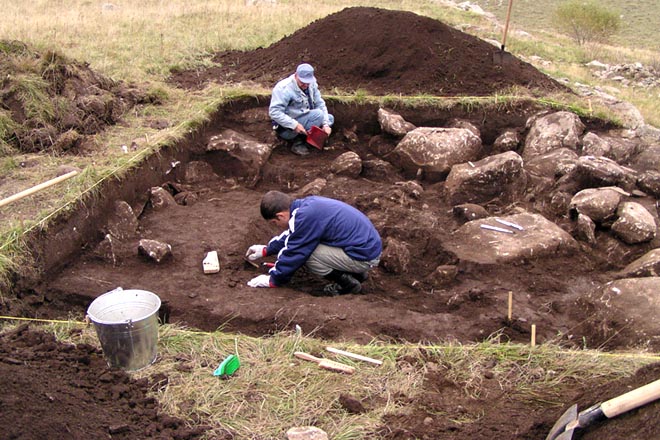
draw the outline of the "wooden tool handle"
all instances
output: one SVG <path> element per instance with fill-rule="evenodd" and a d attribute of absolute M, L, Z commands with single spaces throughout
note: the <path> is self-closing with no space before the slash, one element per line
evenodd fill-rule
<path fill-rule="evenodd" d="M 319 363 L 322 359 L 316 357 L 310 354 L 303 352 L 302 352 L 296 351 L 298 352 L 294 352 L 294 356 L 295 356 L 301 359 L 314 362 Z"/>
<path fill-rule="evenodd" d="M 606 417 L 611 418 L 646 404 L 659 398 L 660 398 L 660 379 L 636 389 L 602 403 L 601 406 L 601 410 Z"/>
<path fill-rule="evenodd" d="M 351 366 L 342 363 L 327 359 L 323 359 L 318 364 L 320 368 L 326 369 L 332 371 L 340 372 L 348 374 L 352 374 L 355 372 L 355 368 Z"/>
<path fill-rule="evenodd" d="M 513 0 L 509 0 L 507 10 L 505 26 L 503 31 L 503 35 L 501 47 L 501 50 L 504 50 L 506 43 L 506 39 L 508 31 L 510 18 L 512 7 Z"/>
<path fill-rule="evenodd" d="M 63 175 L 37 185 L 13 195 L 4 199 L 0 200 L 0 207 L 4 206 L 28 196 L 49 187 L 68 179 L 77 175 L 79 171 L 73 170 Z"/>
<path fill-rule="evenodd" d="M 299 358 L 317 363 L 320 368 L 326 369 L 331 371 L 340 372 L 348 374 L 352 374 L 356 371 L 354 367 L 331 360 L 327 359 L 323 359 L 319 358 L 307 353 L 303 352 L 294 352 L 294 356 Z"/>
<path fill-rule="evenodd" d="M 343 355 L 354 359 L 363 361 L 371 363 L 378 365 L 382 365 L 383 361 L 371 358 L 350 352 L 342 350 L 332 347 L 326 347 L 326 350 L 333 353 Z"/>

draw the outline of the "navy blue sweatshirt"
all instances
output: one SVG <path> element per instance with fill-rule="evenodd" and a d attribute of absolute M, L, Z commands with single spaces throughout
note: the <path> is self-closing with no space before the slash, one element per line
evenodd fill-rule
<path fill-rule="evenodd" d="M 303 199 L 295 199 L 290 206 L 289 230 L 271 239 L 267 247 L 267 255 L 278 254 L 276 265 L 269 271 L 272 285 L 279 286 L 288 282 L 296 270 L 303 266 L 318 245 L 322 244 L 343 249 L 348 256 L 357 261 L 368 261 L 378 258 L 383 250 L 380 236 L 367 216 L 352 206 L 340 201 L 319 196 L 310 196 Z"/>

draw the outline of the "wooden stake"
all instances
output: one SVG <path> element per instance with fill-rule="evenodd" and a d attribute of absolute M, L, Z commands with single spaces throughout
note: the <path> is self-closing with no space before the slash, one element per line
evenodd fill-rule
<path fill-rule="evenodd" d="M 68 179 L 78 174 L 78 171 L 75 170 L 68 173 L 37 185 L 26 190 L 20 192 L 4 199 L 0 200 L 0 207 L 7 205 L 13 202 L 21 199 L 44 189 Z"/>
<path fill-rule="evenodd" d="M 537 325 L 533 324 L 531 326 L 531 347 L 535 347 L 536 343 L 536 326 Z"/>
<path fill-rule="evenodd" d="M 512 320 L 512 291 L 509 291 L 508 294 L 508 315 L 507 313 L 508 322 L 511 322 Z"/>

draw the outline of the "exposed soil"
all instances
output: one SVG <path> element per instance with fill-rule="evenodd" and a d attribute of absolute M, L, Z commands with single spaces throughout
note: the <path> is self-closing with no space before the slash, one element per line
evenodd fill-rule
<path fill-rule="evenodd" d="M 299 63 L 310 62 L 315 68 L 317 78 L 322 89 L 330 90 L 334 88 L 344 92 L 365 90 L 374 95 L 426 95 L 449 96 L 463 95 L 478 96 L 491 95 L 518 85 L 539 92 L 566 90 L 564 86 L 543 74 L 531 65 L 511 56 L 506 64 L 494 62 L 493 53 L 501 50 L 485 41 L 455 29 L 439 21 L 410 12 L 364 7 L 354 7 L 345 9 L 316 21 L 268 47 L 246 52 L 232 51 L 217 54 L 213 60 L 221 65 L 204 70 L 173 73 L 172 81 L 185 88 L 198 88 L 210 81 L 227 82 L 255 82 L 269 88 L 279 80 L 291 74 Z"/>
<path fill-rule="evenodd" d="M 190 428 L 181 420 L 168 416 L 161 412 L 157 401 L 147 394 L 149 389 L 167 386 L 167 377 L 154 377 L 136 381 L 122 370 L 109 370 L 100 350 L 87 344 L 65 345 L 57 342 L 53 335 L 30 329 L 26 324 L 0 335 L 0 421 L 3 427 L 2 438 L 31 440 L 51 438 L 72 439 L 134 439 L 138 438 L 167 439 L 199 439 L 208 428 L 204 426 Z"/>
<path fill-rule="evenodd" d="M 238 165 L 219 153 L 203 153 L 210 138 L 226 128 L 239 131 L 266 143 L 275 143 L 268 122 L 266 102 L 250 99 L 230 103 L 204 128 L 175 151 L 164 151 L 123 182 L 108 182 L 102 197 L 52 227 L 33 244 L 47 275 L 43 278 L 17 280 L 18 299 L 2 312 L 43 317 L 60 317 L 83 312 L 95 297 L 118 286 L 152 291 L 163 299 L 162 319 L 205 330 L 223 329 L 258 336 L 302 326 L 303 331 L 325 339 L 367 342 L 378 340 L 434 342 L 452 340 L 468 343 L 498 334 L 504 340 L 529 342 L 531 324 L 537 324 L 537 341 L 612 349 L 636 347 L 645 343 L 622 327 L 615 337 L 605 337 L 588 324 L 589 315 L 574 304 L 587 290 L 612 279 L 612 272 L 647 250 L 644 246 L 629 246 L 612 256 L 608 247 L 583 248 L 572 254 L 502 265 L 461 262 L 442 246 L 461 223 L 444 196 L 443 183 L 421 183 L 424 191 L 417 197 L 400 184 L 412 178 L 378 162 L 397 142 L 380 134 L 374 105 L 347 105 L 328 99 L 329 108 L 338 120 L 326 149 L 301 158 L 290 153 L 286 145 L 277 145 L 257 180 L 247 179 Z M 306 60 L 316 65 L 322 88 L 366 89 L 375 94 L 423 93 L 449 95 L 484 95 L 515 84 L 535 87 L 539 92 L 559 89 L 558 84 L 522 61 L 498 71 L 491 67 L 493 46 L 434 21 L 408 13 L 353 7 L 316 22 L 268 48 L 246 53 L 218 54 L 222 69 L 174 75 L 175 82 L 196 88 L 212 77 L 220 81 L 257 80 L 269 86 Z M 394 238 L 406 244 L 412 258 L 406 270 L 396 274 L 381 266 L 373 271 L 362 294 L 320 299 L 309 294 L 324 283 L 301 270 L 285 288 L 253 290 L 245 283 L 262 270 L 245 263 L 242 257 L 249 244 L 264 243 L 276 232 L 259 216 L 258 203 L 265 190 L 276 189 L 295 193 L 319 177 L 327 180 L 317 193 L 346 201 L 367 213 L 384 239 Z M 480 400 L 463 396 L 439 374 L 428 374 L 423 398 L 409 402 L 406 414 L 391 414 L 374 438 L 405 439 L 542 439 L 565 407 L 536 404 L 497 392 L 497 381 L 485 381 L 486 392 Z M 48 360 L 41 356 L 43 335 L 30 344 L 20 332 L 0 338 L 1 368 L 13 369 L 2 377 L 30 377 L 36 370 L 56 372 L 47 377 L 54 387 L 61 377 L 64 397 L 75 388 L 70 376 L 107 374 L 97 352 L 88 352 L 84 363 L 64 356 L 76 351 L 48 341 Z M 523 104 L 504 108 L 464 109 L 396 108 L 399 113 L 418 126 L 443 126 L 453 118 L 467 119 L 480 129 L 487 153 L 497 133 L 508 127 L 524 132 L 526 119 L 537 110 Z M 582 438 L 615 439 L 648 439 L 660 436 L 658 403 L 602 424 Z M 129 201 L 140 221 L 136 235 L 125 240 L 113 263 L 97 247 L 107 231 L 107 221 L 117 199 Z M 657 378 L 660 367 L 655 366 L 626 381 L 566 390 L 554 403 L 579 403 L 580 409 Z M 534 194 L 512 203 L 496 199 L 484 206 L 493 215 L 503 215 L 517 208 L 539 212 L 570 231 L 567 214 L 550 211 L 543 194 Z M 356 179 L 330 173 L 331 161 L 346 151 L 355 151 L 364 161 L 363 173 Z M 174 255 L 158 265 L 138 254 L 136 246 L 139 237 L 171 243 Z M 158 211 L 148 202 L 147 191 L 152 186 L 164 186 L 183 203 Z M 185 164 L 191 160 L 206 161 L 216 174 L 196 183 L 184 180 Z M 442 264 L 458 266 L 455 280 L 437 289 L 428 282 L 428 275 Z M 35 416 L 20 400 L 5 404 L 13 394 L 2 392 L 3 417 Z M 208 276 L 202 273 L 202 258 L 210 250 L 218 250 L 222 271 Z M 119 374 L 109 382 L 141 393 L 148 384 L 135 384 Z M 89 413 L 85 419 L 106 436 L 113 419 L 96 421 Z M 123 422 L 131 433 L 146 432 L 142 418 Z M 124 405 L 141 399 L 120 395 L 102 405 Z M 508 291 L 514 292 L 513 320 L 506 320 Z M 24 381 L 21 388 L 43 398 L 39 385 Z M 14 362 L 25 351 L 44 364 Z M 156 434 L 179 427 L 153 421 Z M 458 423 L 466 415 L 484 414 L 477 423 Z M 396 36 L 382 34 L 393 27 L 401 31 Z M 594 130 L 600 128 L 596 121 L 584 121 Z M 105 384 L 92 383 L 91 392 Z M 63 424 L 61 437 L 68 438 Z"/>
<path fill-rule="evenodd" d="M 65 152 L 77 154 L 89 153 L 93 147 L 90 136 L 103 131 L 107 126 L 116 124 L 127 111 L 137 104 L 157 101 L 156 96 L 148 96 L 147 91 L 120 81 L 115 81 L 92 70 L 87 64 L 73 61 L 56 52 L 50 51 L 42 53 L 21 42 L 0 40 L 0 71 L 2 78 L 0 85 L 0 115 L 3 119 L 3 131 L 0 140 L 0 146 L 8 145 L 21 152 L 45 151 L 56 154 Z"/>

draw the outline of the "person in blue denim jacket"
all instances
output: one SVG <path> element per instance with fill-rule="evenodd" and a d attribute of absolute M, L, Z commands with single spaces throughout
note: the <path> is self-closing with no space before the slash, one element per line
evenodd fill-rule
<path fill-rule="evenodd" d="M 280 138 L 289 141 L 293 141 L 291 149 L 294 154 L 301 155 L 309 155 L 309 149 L 305 139 L 312 126 L 322 127 L 326 134 L 330 135 L 334 119 L 333 115 L 329 114 L 325 102 L 322 97 L 315 77 L 313 68 L 310 64 L 304 63 L 298 66 L 295 73 L 277 83 L 273 89 L 269 109 L 269 115 L 273 123 L 273 127 Z"/>

